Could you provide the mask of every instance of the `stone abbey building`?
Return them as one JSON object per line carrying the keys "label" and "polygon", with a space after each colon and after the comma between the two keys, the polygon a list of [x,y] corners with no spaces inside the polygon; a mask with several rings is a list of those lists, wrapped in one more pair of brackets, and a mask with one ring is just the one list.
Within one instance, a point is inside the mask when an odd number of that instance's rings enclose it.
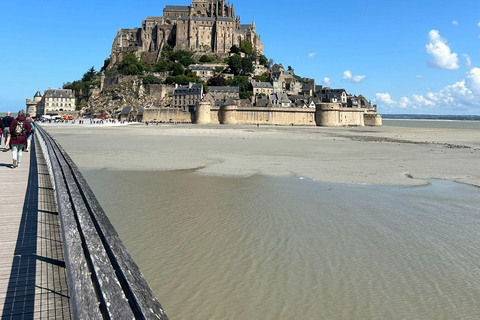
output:
{"label": "stone abbey building", "polygon": [[250,24],[240,24],[240,17],[235,16],[234,5],[221,0],[193,0],[190,6],[165,6],[162,17],[148,17],[142,23],[142,28],[126,29],[120,29],[115,38],[112,48],[111,65],[114,65],[121,60],[122,54],[133,53],[143,61],[153,63],[158,61],[162,48],[167,44],[173,46],[175,51],[182,50],[193,51],[204,54],[216,54],[220,56],[226,56],[233,45],[240,46],[240,41],[247,41],[251,43],[254,50],[257,54],[263,54],[263,46],[260,36],[256,34],[255,21]]}

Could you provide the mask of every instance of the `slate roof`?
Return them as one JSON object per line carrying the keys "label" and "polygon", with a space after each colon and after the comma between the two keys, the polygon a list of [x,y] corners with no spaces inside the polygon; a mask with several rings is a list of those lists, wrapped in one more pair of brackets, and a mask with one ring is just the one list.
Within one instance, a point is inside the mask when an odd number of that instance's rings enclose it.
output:
{"label": "slate roof", "polygon": [[132,107],[127,106],[123,108],[121,112],[122,115],[129,115],[132,109]]}
{"label": "slate roof", "polygon": [[189,66],[190,70],[204,70],[212,71],[216,70],[212,67],[207,66],[191,65],[193,66]]}
{"label": "slate roof", "polygon": [[266,88],[273,89],[273,87],[271,83],[267,82],[252,82],[252,87],[255,88]]}
{"label": "slate roof", "polygon": [[50,98],[74,98],[73,91],[70,89],[50,89],[45,92],[45,96],[47,96]]}
{"label": "slate roof", "polygon": [[229,86],[210,86],[209,89],[212,92],[229,92],[238,93],[239,91],[239,87]]}
{"label": "slate roof", "polygon": [[240,30],[243,32],[249,29],[250,27],[251,29],[251,24],[241,24],[240,26]]}
{"label": "slate roof", "polygon": [[201,93],[203,86],[202,84],[193,84],[191,88],[190,88],[187,86],[181,86],[177,87],[174,91],[174,95],[192,94],[197,94]]}
{"label": "slate roof", "polygon": [[184,11],[189,12],[190,10],[189,6],[180,6],[170,5],[166,5],[164,10],[169,11]]}

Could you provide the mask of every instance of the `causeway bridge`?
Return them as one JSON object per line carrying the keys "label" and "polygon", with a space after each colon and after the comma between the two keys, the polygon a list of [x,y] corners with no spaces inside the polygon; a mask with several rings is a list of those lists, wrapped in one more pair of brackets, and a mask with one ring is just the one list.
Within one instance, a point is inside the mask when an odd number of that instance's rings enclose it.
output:
{"label": "causeway bridge", "polygon": [[78,168],[58,143],[40,126],[36,126],[37,131],[30,153],[24,153],[20,167],[11,169],[11,152],[0,152],[0,309],[1,319],[150,319],[168,320],[167,316],[132,258],[126,249]]}

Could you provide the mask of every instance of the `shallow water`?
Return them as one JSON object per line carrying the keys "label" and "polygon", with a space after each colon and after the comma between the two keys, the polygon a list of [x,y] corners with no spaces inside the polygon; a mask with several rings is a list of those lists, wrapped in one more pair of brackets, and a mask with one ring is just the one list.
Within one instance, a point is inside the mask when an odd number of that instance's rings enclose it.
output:
{"label": "shallow water", "polygon": [[480,130],[480,121],[476,121],[442,120],[423,120],[419,119],[417,120],[407,119],[403,120],[393,119],[383,119],[383,125],[386,126],[409,127],[420,128],[428,128],[451,129],[461,129],[476,130]]}
{"label": "shallow water", "polygon": [[429,187],[408,188],[318,183],[297,177],[281,178],[258,176],[247,178],[226,178],[197,175],[193,170],[162,172],[136,172],[93,169],[83,169],[84,175],[164,308],[171,319],[465,319],[480,319],[480,189],[447,181],[432,181]]}

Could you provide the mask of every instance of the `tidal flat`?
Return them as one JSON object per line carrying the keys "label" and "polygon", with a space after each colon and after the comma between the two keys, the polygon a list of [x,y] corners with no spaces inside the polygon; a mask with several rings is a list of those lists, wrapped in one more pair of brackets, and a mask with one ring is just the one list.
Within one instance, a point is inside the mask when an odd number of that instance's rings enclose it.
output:
{"label": "tidal flat", "polygon": [[239,127],[180,125],[81,126],[64,124],[44,126],[61,144],[81,169],[113,224],[171,319],[452,319],[478,319],[480,315],[480,249],[480,188],[480,178],[476,167],[480,153],[480,131],[474,127],[460,128],[409,127],[405,123],[381,128]]}
{"label": "tidal flat", "polygon": [[305,177],[316,181],[337,183],[415,186],[425,185],[427,179],[451,180],[480,187],[480,172],[477,168],[480,155],[480,129],[475,125],[464,128],[433,127],[428,124],[422,127],[395,126],[334,128],[314,127],[236,126],[206,125],[140,125],[117,126],[57,124],[44,126],[62,145],[79,166],[85,168],[106,168],[119,170],[158,171],[197,169],[197,174],[237,177],[246,177],[256,175]]}

